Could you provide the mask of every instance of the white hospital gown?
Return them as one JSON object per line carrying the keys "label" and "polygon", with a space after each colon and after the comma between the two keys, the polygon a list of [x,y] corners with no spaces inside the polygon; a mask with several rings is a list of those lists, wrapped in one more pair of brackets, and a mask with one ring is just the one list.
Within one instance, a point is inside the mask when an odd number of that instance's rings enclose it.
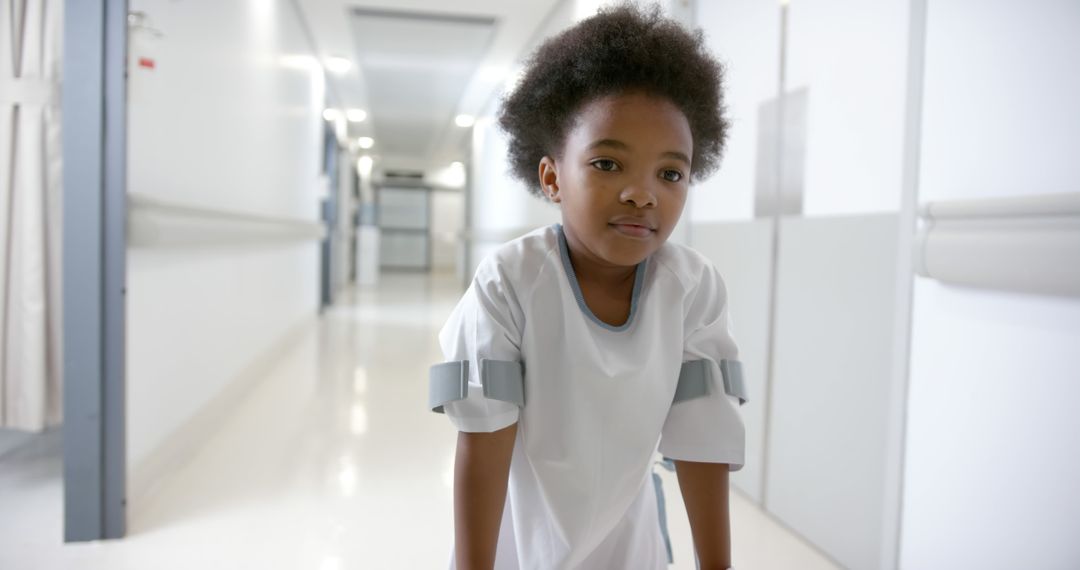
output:
{"label": "white hospital gown", "polygon": [[492,432],[518,423],[496,563],[496,570],[620,569],[663,569],[668,563],[650,471],[656,449],[671,459],[729,464],[737,471],[744,462],[744,427],[737,407],[746,400],[737,364],[737,348],[729,333],[725,285],[714,266],[693,249],[668,242],[638,267],[630,316],[624,325],[614,327],[597,319],[583,302],[569,259],[561,226],[555,225],[537,230],[505,245],[481,263],[474,279],[439,335],[446,363],[432,367],[430,407],[444,411],[460,432]]}

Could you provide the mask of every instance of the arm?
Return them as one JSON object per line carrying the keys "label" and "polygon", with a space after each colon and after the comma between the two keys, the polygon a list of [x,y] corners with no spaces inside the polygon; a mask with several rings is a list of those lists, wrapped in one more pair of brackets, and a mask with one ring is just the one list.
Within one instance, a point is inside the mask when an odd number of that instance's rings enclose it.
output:
{"label": "arm", "polygon": [[491,569],[494,565],[499,531],[506,495],[509,470],[517,429],[516,423],[508,427],[491,433],[475,433],[459,432],[456,451],[454,486],[455,553],[457,570]]}
{"label": "arm", "polygon": [[728,477],[729,465],[725,463],[706,463],[675,460],[678,479],[690,523],[695,549],[699,557],[701,570],[726,569],[731,566],[731,555],[729,509],[728,501],[729,495]]}

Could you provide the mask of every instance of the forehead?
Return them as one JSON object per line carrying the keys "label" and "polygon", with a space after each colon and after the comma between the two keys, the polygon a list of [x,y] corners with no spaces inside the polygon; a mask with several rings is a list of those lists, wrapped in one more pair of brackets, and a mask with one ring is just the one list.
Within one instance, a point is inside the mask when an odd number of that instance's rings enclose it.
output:
{"label": "forehead", "polygon": [[659,152],[680,151],[690,156],[693,143],[691,130],[685,114],[669,99],[642,93],[623,93],[601,97],[584,104],[576,114],[567,134],[565,143],[568,151],[572,148],[585,148],[596,140],[613,139],[625,143],[633,150],[659,149]]}

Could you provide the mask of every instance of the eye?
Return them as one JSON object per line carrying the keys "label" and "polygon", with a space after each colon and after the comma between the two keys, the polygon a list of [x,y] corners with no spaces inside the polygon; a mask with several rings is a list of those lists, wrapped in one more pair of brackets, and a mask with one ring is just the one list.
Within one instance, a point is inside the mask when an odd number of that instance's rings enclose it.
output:
{"label": "eye", "polygon": [[683,177],[682,172],[672,169],[666,169],[661,172],[661,177],[667,181],[672,182],[676,182],[680,181]]}
{"label": "eye", "polygon": [[590,164],[596,168],[602,171],[614,171],[618,169],[618,165],[613,160],[609,159],[598,159],[591,162]]}

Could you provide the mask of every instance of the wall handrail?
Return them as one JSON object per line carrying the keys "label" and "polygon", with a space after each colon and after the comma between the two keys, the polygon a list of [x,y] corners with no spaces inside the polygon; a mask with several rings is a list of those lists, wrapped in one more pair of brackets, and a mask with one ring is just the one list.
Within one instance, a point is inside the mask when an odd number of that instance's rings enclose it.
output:
{"label": "wall handrail", "polygon": [[930,220],[986,218],[1005,218],[1063,216],[1080,216],[1080,192],[986,199],[959,200],[932,202],[922,205],[920,209],[920,217]]}
{"label": "wall handrail", "polygon": [[134,193],[128,193],[128,242],[130,247],[155,247],[241,245],[321,240],[328,234],[325,224],[320,221],[275,217],[179,203]]}
{"label": "wall handrail", "polygon": [[932,202],[920,207],[921,228],[915,243],[915,271],[919,275],[952,284],[998,290],[1051,295],[1080,296],[1080,216],[1080,193],[1060,193],[1007,198]]}

